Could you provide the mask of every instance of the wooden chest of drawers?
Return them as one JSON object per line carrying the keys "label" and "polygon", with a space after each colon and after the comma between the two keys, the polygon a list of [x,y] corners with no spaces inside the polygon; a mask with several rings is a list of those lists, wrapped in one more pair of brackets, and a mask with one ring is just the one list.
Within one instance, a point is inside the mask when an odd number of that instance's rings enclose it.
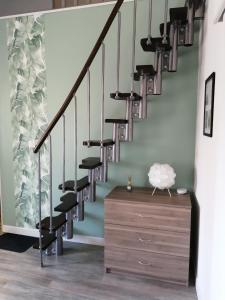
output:
{"label": "wooden chest of drawers", "polygon": [[105,198],[105,267],[107,271],[116,270],[136,273],[150,276],[150,277],[165,281],[172,282],[184,285],[188,285],[189,279],[189,261],[191,214],[191,203],[189,194],[180,196],[173,194],[171,199],[167,192],[157,191],[156,195],[152,196],[152,189],[148,188],[134,188],[132,192],[127,192],[125,187],[117,187]]}

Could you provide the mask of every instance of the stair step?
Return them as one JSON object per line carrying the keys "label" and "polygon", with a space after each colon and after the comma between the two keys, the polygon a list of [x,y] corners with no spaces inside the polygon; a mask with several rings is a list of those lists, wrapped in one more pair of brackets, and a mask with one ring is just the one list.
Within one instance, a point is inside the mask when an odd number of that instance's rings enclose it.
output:
{"label": "stair step", "polygon": [[[85,188],[90,185],[89,181],[88,180],[88,176],[86,176],[77,181],[77,192],[79,192],[83,190]],[[65,182],[65,191],[74,191],[74,180],[69,180]],[[62,189],[62,184],[61,183],[58,187],[61,191]]]}
{"label": "stair step", "polygon": [[[56,239],[56,236],[53,234],[51,234],[45,233],[42,238],[42,249],[43,251],[47,249]],[[40,249],[39,240],[33,245],[34,250],[35,249],[39,249],[38,250]]]}
{"label": "stair step", "polygon": [[171,8],[170,11],[170,20],[172,23],[175,22],[179,22],[183,24],[187,23],[187,19],[188,11],[187,7],[178,7],[174,8]]}
{"label": "stair step", "polygon": [[140,80],[140,76],[138,72],[135,72],[133,77],[134,79],[134,81],[139,81]]}
{"label": "stair step", "polygon": [[79,165],[79,168],[82,169],[94,169],[102,165],[102,162],[101,162],[99,157],[90,157],[82,160],[82,164]]}
{"label": "stair step", "polygon": [[124,124],[128,124],[128,120],[126,119],[105,119],[105,123],[109,123]]}
{"label": "stair step", "polygon": [[[160,35],[163,36],[164,32],[164,23],[161,23],[160,26]],[[169,37],[170,32],[171,22],[168,22],[167,25],[167,34]]]}
{"label": "stair step", "polygon": [[77,199],[77,195],[75,193],[71,192],[67,193],[60,198],[60,201],[62,201],[62,203],[58,205],[58,206],[54,208],[54,211],[65,213],[66,213],[76,206],[78,205]]}
{"label": "stair step", "polygon": [[134,92],[131,96],[131,93],[111,93],[110,96],[112,99],[117,100],[125,100],[129,99],[133,101],[138,101],[142,99],[143,98],[139,95],[135,93]]}
{"label": "stair step", "polygon": [[[91,147],[93,146],[97,146],[97,147],[101,146],[101,140],[91,140],[91,141],[84,141],[83,144],[85,146],[89,145],[88,144],[88,142],[89,142],[89,143]],[[103,147],[111,146],[115,144],[115,142],[111,139],[104,139],[102,145],[103,143]]]}
{"label": "stair step", "polygon": [[146,74],[151,76],[155,76],[157,72],[154,69],[153,65],[137,65],[136,68],[138,74],[141,75]]}
{"label": "stair step", "polygon": [[144,51],[153,52],[155,52],[157,50],[165,51],[169,51],[173,48],[170,45],[169,39],[167,39],[167,43],[162,43],[163,39],[162,37],[158,37],[156,38],[151,38],[151,42],[152,43],[148,44],[148,40],[147,38],[141,39],[141,45]]}
{"label": "stair step", "polygon": [[[55,231],[65,224],[66,223],[66,219],[64,214],[61,214],[52,218],[52,227],[53,231]],[[45,230],[49,231],[50,225],[50,217],[48,217],[44,218],[41,222],[41,227],[44,231]],[[36,226],[37,229],[39,229],[39,222]]]}

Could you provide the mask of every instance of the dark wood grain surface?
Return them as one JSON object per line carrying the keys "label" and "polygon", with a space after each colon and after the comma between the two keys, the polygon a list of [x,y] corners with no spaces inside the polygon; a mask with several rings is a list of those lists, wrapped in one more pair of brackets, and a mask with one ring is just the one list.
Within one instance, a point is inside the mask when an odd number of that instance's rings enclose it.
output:
{"label": "dark wood grain surface", "polygon": [[162,231],[149,229],[139,228],[135,228],[127,226],[114,225],[110,224],[105,224],[105,244],[109,247],[113,246],[117,247],[119,244],[119,247],[127,249],[139,250],[164,254],[167,254],[189,258],[190,234],[185,234],[178,232]]}
{"label": "dark wood grain surface", "polygon": [[121,186],[117,187],[110,193],[106,196],[105,200],[109,200],[108,199],[120,201],[119,200],[132,202],[133,201],[144,202],[144,203],[161,205],[170,206],[172,205],[173,207],[177,206],[178,207],[191,208],[190,194],[181,195],[177,195],[174,190],[170,192],[172,192],[172,196],[170,199],[168,192],[169,191],[164,190],[166,191],[157,190],[154,196],[152,196],[153,189],[152,188],[144,187],[134,187],[132,191],[133,192],[128,192],[125,187],[119,187]]}

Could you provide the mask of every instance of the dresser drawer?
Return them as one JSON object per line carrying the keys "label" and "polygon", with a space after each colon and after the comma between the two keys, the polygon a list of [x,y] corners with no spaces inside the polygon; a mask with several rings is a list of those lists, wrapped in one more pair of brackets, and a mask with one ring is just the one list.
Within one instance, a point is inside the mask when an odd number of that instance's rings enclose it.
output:
{"label": "dresser drawer", "polygon": [[105,243],[108,247],[115,246],[124,248],[154,252],[163,254],[167,254],[185,257],[189,258],[189,247],[190,241],[189,234],[185,233],[164,231],[131,227],[121,226],[119,225],[105,224]]}
{"label": "dresser drawer", "polygon": [[156,203],[156,205],[152,204],[151,205],[139,203],[122,202],[110,200],[105,201],[105,224],[113,224],[131,226],[143,228],[148,228],[190,233],[190,222],[191,210],[187,208],[180,207],[166,206],[161,206]]}
{"label": "dresser drawer", "polygon": [[163,255],[159,254],[146,252],[142,251],[131,250],[114,247],[105,247],[105,267],[107,268],[121,270],[150,276],[160,280],[171,282],[175,282],[181,284],[186,285],[188,284],[189,262],[187,258]]}

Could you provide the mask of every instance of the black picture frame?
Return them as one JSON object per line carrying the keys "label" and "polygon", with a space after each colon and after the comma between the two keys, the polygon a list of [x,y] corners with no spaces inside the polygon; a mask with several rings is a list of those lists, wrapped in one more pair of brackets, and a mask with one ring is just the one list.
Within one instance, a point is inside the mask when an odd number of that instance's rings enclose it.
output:
{"label": "black picture frame", "polygon": [[205,83],[205,90],[204,109],[204,116],[203,131],[203,135],[205,136],[212,137],[213,135],[213,128],[214,108],[214,103],[215,85],[215,81],[216,75],[214,71],[206,80]]}

